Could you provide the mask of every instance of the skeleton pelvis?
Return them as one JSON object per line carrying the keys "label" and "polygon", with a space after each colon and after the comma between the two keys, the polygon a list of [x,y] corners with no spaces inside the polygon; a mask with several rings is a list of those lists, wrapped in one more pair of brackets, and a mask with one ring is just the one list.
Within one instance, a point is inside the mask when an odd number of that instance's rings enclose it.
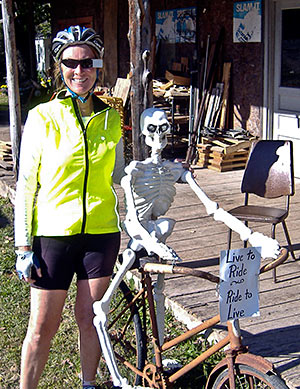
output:
{"label": "skeleton pelvis", "polygon": [[176,221],[170,218],[161,218],[157,220],[151,220],[147,222],[147,224],[146,228],[150,234],[152,236],[156,237],[159,241],[163,242],[167,241],[166,240],[171,234],[175,225]]}

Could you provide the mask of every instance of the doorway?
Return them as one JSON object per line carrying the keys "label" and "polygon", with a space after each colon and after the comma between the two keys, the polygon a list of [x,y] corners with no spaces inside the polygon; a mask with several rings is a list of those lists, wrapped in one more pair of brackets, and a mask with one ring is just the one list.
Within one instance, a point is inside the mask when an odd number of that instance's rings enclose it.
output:
{"label": "doorway", "polygon": [[272,57],[274,69],[273,73],[274,77],[273,82],[273,91],[270,103],[273,107],[272,120],[272,127],[270,134],[274,139],[289,140],[293,140],[294,152],[294,167],[295,177],[300,177],[300,31],[299,27],[300,13],[300,0],[284,0],[272,1],[272,5],[274,12],[274,45],[272,45],[274,49]]}

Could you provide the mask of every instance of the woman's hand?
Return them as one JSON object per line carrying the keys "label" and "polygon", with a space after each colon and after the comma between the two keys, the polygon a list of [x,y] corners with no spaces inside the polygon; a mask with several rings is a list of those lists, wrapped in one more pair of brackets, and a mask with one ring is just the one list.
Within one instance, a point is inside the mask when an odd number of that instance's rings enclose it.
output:
{"label": "woman's hand", "polygon": [[22,280],[23,279],[30,284],[35,282],[36,281],[31,278],[31,270],[32,266],[35,266],[38,277],[41,277],[42,275],[39,261],[33,251],[29,250],[25,250],[19,249],[20,250],[16,250],[17,257],[16,266],[16,270],[20,279]]}

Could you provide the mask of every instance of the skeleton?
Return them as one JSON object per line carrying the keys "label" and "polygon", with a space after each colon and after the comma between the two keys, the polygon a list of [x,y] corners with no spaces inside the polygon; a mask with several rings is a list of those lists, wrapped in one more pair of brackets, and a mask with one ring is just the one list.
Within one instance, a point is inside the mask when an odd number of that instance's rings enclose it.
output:
{"label": "skeleton", "polygon": [[[262,247],[261,256],[276,258],[279,252],[279,245],[276,241],[257,232],[253,233],[245,224],[219,207],[217,203],[209,199],[196,182],[191,171],[184,168],[181,163],[169,161],[162,159],[161,153],[167,142],[166,136],[170,130],[170,125],[164,111],[154,108],[148,108],[142,113],[140,121],[141,130],[145,138],[146,144],[151,147],[151,156],[143,161],[133,161],[124,169],[127,174],[122,180],[121,184],[125,193],[127,212],[124,224],[126,230],[131,239],[127,248],[123,254],[123,262],[102,299],[94,303],[94,324],[97,330],[103,353],[110,371],[114,385],[124,388],[131,388],[125,379],[120,375],[106,328],[106,318],[113,295],[127,271],[132,265],[136,257],[135,253],[144,248],[149,255],[156,254],[163,260],[174,263],[181,260],[174,250],[165,244],[166,240],[173,230],[175,224],[175,220],[163,217],[170,207],[176,194],[175,183],[180,181],[188,183],[205,207],[207,213],[217,221],[221,221],[240,235],[241,240],[249,242],[253,246]],[[164,328],[164,275],[159,274],[154,290],[156,302],[158,326],[159,330],[159,342],[163,344]]]}

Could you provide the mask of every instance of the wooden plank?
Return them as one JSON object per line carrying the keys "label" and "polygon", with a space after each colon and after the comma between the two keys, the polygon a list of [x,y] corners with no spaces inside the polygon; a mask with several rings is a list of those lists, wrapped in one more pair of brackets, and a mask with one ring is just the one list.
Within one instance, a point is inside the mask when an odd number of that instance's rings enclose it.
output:
{"label": "wooden plank", "polygon": [[244,141],[240,141],[235,144],[228,146],[225,148],[224,153],[227,154],[233,153],[241,149],[249,148],[251,144],[251,142],[250,140],[246,140]]}
{"label": "wooden plank", "polygon": [[[219,146],[221,152],[221,148],[224,154],[228,154],[233,153],[241,149],[249,148],[251,144],[252,140],[252,138],[248,140],[241,140],[230,138],[222,138],[210,139],[206,137],[202,137],[201,142],[202,140],[202,144],[206,144],[209,143],[213,145],[215,148],[215,146]],[[199,147],[199,144],[196,146]]]}
{"label": "wooden plank", "polygon": [[213,163],[222,165],[234,163],[237,161],[243,162],[244,166],[247,161],[247,156],[233,156],[233,157],[229,159],[225,159],[220,156],[214,156],[211,158],[209,158],[209,161]]}
{"label": "wooden plank", "polygon": [[228,116],[228,109],[229,91],[230,81],[231,63],[227,62],[225,62],[223,66],[223,76],[222,81],[224,84],[224,88],[222,100],[222,104],[220,118],[219,128],[221,129],[225,129],[226,125],[226,120]]}
{"label": "wooden plank", "polygon": [[114,97],[118,97],[122,98],[123,102],[123,106],[125,106],[128,98],[130,89],[131,83],[130,79],[121,78],[117,78],[113,94]]}
{"label": "wooden plank", "polygon": [[6,161],[4,161],[0,159],[0,167],[6,170],[11,171],[13,170],[13,164]]}
{"label": "wooden plank", "polygon": [[170,88],[170,87],[174,85],[174,81],[172,80],[170,80],[170,81],[161,86],[160,85],[160,89],[166,90]]}
{"label": "wooden plank", "polygon": [[167,70],[166,70],[165,74],[165,78],[170,81],[173,80],[174,84],[189,86],[191,81],[189,77],[185,77],[179,74],[175,74],[175,72],[173,72],[173,73]]}
{"label": "wooden plank", "polygon": [[105,14],[103,30],[104,32],[104,43],[105,47],[104,64],[105,71],[104,75],[106,84],[111,87],[115,85],[118,73],[118,38],[117,33],[118,25],[117,21],[118,9],[118,0],[112,0],[104,2],[104,14]]}
{"label": "wooden plank", "polygon": [[224,166],[220,166],[211,164],[210,163],[207,167],[210,169],[220,172],[226,172],[239,169],[243,169],[245,166],[244,162],[239,164],[233,164]]}

